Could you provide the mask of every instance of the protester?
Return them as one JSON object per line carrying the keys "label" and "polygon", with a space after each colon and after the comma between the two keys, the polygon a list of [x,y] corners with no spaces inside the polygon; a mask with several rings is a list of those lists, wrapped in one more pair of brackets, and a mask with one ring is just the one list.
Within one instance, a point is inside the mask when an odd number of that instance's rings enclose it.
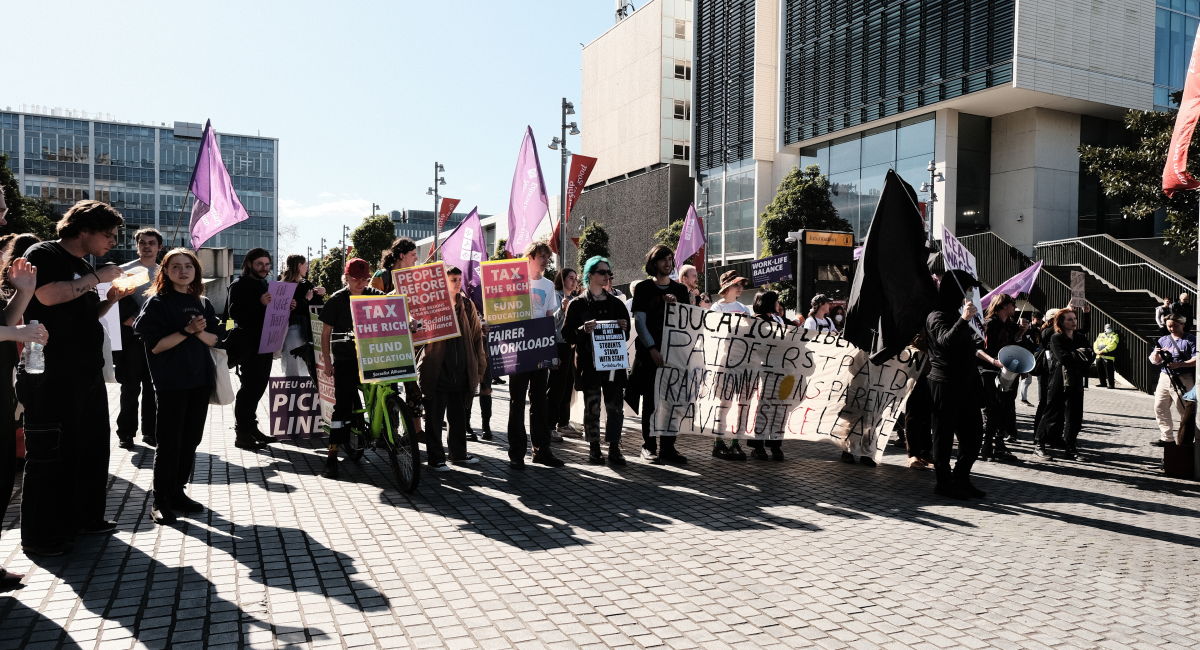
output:
{"label": "protester", "polygon": [[[1039,352],[1041,331],[1044,323],[1040,314],[1032,313],[1030,326],[1018,344],[1025,348],[1036,357]],[[1034,406],[1028,399],[1028,392],[1033,382],[1036,371],[1022,374],[1021,379],[1020,401],[1027,406]],[[1016,442],[1015,435],[1006,440],[1010,442]]]}
{"label": "protester", "polygon": [[[523,471],[526,451],[531,437],[533,449],[533,462],[553,467],[560,467],[565,463],[553,455],[550,445],[546,402],[548,374],[546,369],[539,368],[510,376],[510,405],[508,427],[510,467]],[[559,306],[554,303],[554,283],[543,276],[550,260],[551,252],[549,245],[542,241],[535,241],[528,246],[524,255],[527,260],[534,318],[552,316]],[[525,427],[526,394],[528,397],[529,424],[528,433]]]}
{"label": "protester", "polygon": [[[1016,414],[1015,410],[1016,390],[1015,383],[1007,388],[1002,385],[1000,371],[990,362],[981,361],[979,367],[983,387],[984,409],[983,443],[979,459],[986,461],[995,460],[1012,463],[1018,459],[1005,447],[1006,436],[1016,434]],[[989,358],[996,358],[1002,348],[1019,342],[1028,328],[1028,322],[1014,322],[1017,301],[1005,292],[994,295],[985,313],[984,348]]]}
{"label": "protester", "polygon": [[[932,408],[931,420],[936,494],[954,499],[981,498],[987,495],[970,481],[970,472],[979,452],[981,443],[980,376],[976,369],[977,360],[987,361],[981,342],[969,324],[978,312],[965,293],[979,284],[970,274],[959,270],[946,272],[939,286],[935,310],[928,315],[926,327],[930,368],[928,379]],[[959,448],[957,459],[952,471],[950,459],[956,436]],[[992,359],[994,366],[999,367],[1000,362]]]}
{"label": "protester", "polygon": [[836,333],[838,330],[832,318],[829,317],[829,312],[832,304],[832,300],[824,294],[817,294],[810,300],[810,310],[803,326],[807,329],[819,332],[829,332]]}
{"label": "protester", "polygon": [[578,273],[574,269],[566,268],[557,273],[554,281],[556,310],[554,314],[559,366],[550,372],[547,391],[550,433],[553,440],[560,441],[564,435],[578,436],[579,432],[571,426],[570,419],[572,388],[574,373],[571,345],[566,339],[563,331],[568,305],[579,293]]}
{"label": "protester", "polygon": [[235,422],[235,446],[241,449],[254,450],[263,448],[275,440],[259,430],[257,415],[258,405],[267,388],[274,355],[258,353],[267,306],[271,300],[267,281],[271,268],[271,255],[264,248],[255,248],[248,251],[243,261],[242,274],[229,288],[229,316],[235,321],[236,329],[229,334],[226,346],[231,364],[237,364],[241,385],[236,395],[234,408]]}
{"label": "protester", "polygon": [[285,271],[280,276],[279,280],[297,284],[294,295],[294,305],[290,311],[288,327],[282,352],[282,365],[284,375],[289,377],[308,376],[308,367],[306,356],[311,363],[313,353],[311,348],[312,330],[310,316],[310,307],[322,305],[326,291],[324,287],[315,285],[306,278],[309,268],[309,261],[302,255],[294,254],[287,257],[285,261]]}
{"label": "protester", "polygon": [[216,378],[216,369],[209,349],[217,344],[222,333],[222,326],[211,303],[205,296],[200,261],[190,249],[178,248],[167,253],[162,262],[162,270],[149,290],[147,300],[133,327],[149,354],[149,365],[158,399],[157,423],[158,443],[155,452],[151,517],[157,524],[170,524],[176,522],[176,511],[188,514],[202,513],[205,506],[187,496],[186,489],[193,472],[196,450],[201,442]]}
{"label": "protester", "polygon": [[[45,325],[22,325],[22,316],[36,288],[36,270],[22,257],[13,257],[13,242],[18,237],[9,235],[0,254],[0,266],[4,280],[4,289],[0,298],[0,308],[3,312],[3,324],[0,328],[0,374],[5,379],[0,379],[0,522],[4,519],[12,493],[16,470],[16,429],[14,416],[16,404],[16,397],[11,379],[18,362],[17,343],[33,343],[46,344],[49,340]],[[24,576],[0,566],[0,592],[16,588]],[[0,225],[5,224],[4,217],[7,209],[4,203],[2,187],[0,190]]]}
{"label": "protester", "polygon": [[1093,345],[1093,350],[1096,356],[1096,362],[1097,374],[1100,387],[1115,388],[1115,371],[1114,367],[1115,359],[1113,354],[1116,350],[1120,341],[1119,335],[1115,332],[1111,323],[1105,323],[1103,331],[1096,339]]}
{"label": "protester", "polygon": [[158,256],[164,243],[161,233],[153,228],[143,228],[135,233],[134,238],[138,252],[138,258],[121,266],[123,273],[145,268],[149,280],[134,289],[132,294],[118,303],[122,350],[114,353],[115,371],[120,387],[120,408],[117,419],[117,435],[120,448],[134,449],[134,435],[138,429],[139,396],[141,401],[141,427],[143,443],[151,447],[156,446],[156,399],[147,358],[146,348],[133,330],[133,322],[147,300],[147,291],[153,284],[158,271]]}
{"label": "protester", "polygon": [[1078,454],[1076,442],[1082,426],[1083,400],[1083,379],[1086,375],[1087,368],[1093,361],[1091,343],[1083,333],[1078,330],[1078,318],[1074,309],[1069,307],[1058,311],[1053,320],[1054,334],[1050,337],[1049,348],[1051,359],[1048,376],[1047,405],[1036,433],[1034,454],[1040,458],[1049,459],[1054,457],[1045,445],[1052,431],[1061,427],[1063,443],[1063,457],[1067,459],[1078,459]]}
{"label": "protester", "polygon": [[656,245],[649,250],[645,258],[644,271],[651,281],[641,281],[634,285],[631,309],[637,332],[634,363],[629,379],[626,398],[632,405],[641,402],[641,424],[643,439],[641,458],[650,462],[682,465],[687,463],[686,457],[677,452],[675,435],[654,436],[652,424],[655,406],[654,387],[656,370],[664,364],[660,349],[666,306],[672,303],[689,304],[689,295],[685,286],[669,277],[674,269],[674,253],[668,246]]}
{"label": "protester", "polygon": [[361,422],[362,414],[355,414],[360,410],[358,356],[353,336],[354,332],[350,297],[359,295],[376,296],[385,295],[382,291],[368,285],[372,278],[369,263],[359,258],[352,258],[346,264],[343,276],[344,287],[330,295],[321,311],[320,319],[326,326],[323,330],[321,343],[322,361],[327,375],[334,378],[334,405],[330,420],[330,434],[324,476],[333,480],[339,477],[338,456],[339,445],[349,444],[352,421]]}
{"label": "protester", "polygon": [[482,322],[474,305],[462,290],[463,281],[462,272],[458,267],[449,267],[446,274],[448,290],[461,336],[424,344],[417,350],[417,365],[418,381],[424,401],[426,424],[427,462],[435,472],[449,471],[441,438],[444,419],[448,423],[447,442],[450,463],[457,465],[473,465],[479,462],[478,458],[467,453],[466,423],[467,401],[479,386],[487,366],[487,354],[484,346]]}
{"label": "protester", "polygon": [[[930,365],[925,363],[905,404],[904,421],[904,435],[909,467],[915,469],[925,469],[935,464],[934,460],[932,434],[932,397],[928,378]],[[911,347],[924,351],[928,346],[926,336],[922,333],[917,335]]]}
{"label": "protester", "polygon": [[845,317],[845,306],[842,304],[834,304],[829,311],[829,317],[833,322],[833,329],[839,332],[842,330]]}
{"label": "protester", "polygon": [[[756,318],[781,325],[792,325],[786,319],[778,314],[779,302],[779,295],[775,290],[760,291],[755,297],[753,309]],[[747,444],[752,450],[751,455],[757,460],[768,460],[767,448],[771,450],[769,458],[774,461],[781,461],[785,459],[782,450],[782,439],[764,440],[750,439]]]}
{"label": "protester", "polygon": [[1185,332],[1192,328],[1195,318],[1195,308],[1188,293],[1185,292],[1180,294],[1177,301],[1170,306],[1171,313],[1182,318],[1182,322],[1185,327]]}
{"label": "protester", "polygon": [[[1035,368],[1034,373],[1038,381],[1038,393],[1039,401],[1036,407],[1033,428],[1036,440],[1041,421],[1047,409],[1048,403],[1047,396],[1050,383],[1050,368],[1052,356],[1049,350],[1050,338],[1055,334],[1053,326],[1055,318],[1059,310],[1054,307],[1046,312],[1038,337],[1038,347],[1035,353]],[[1061,446],[1062,436],[1061,428],[1056,427],[1049,430],[1042,442],[1048,446]]]}
{"label": "protester", "polygon": [[[711,305],[711,310],[753,316],[749,308],[738,300],[748,285],[748,279],[738,276],[737,272],[730,270],[721,275],[720,280],[719,299]],[[723,437],[715,437],[712,453],[713,457],[729,460],[744,461],[747,457],[736,437],[727,444]]]}
{"label": "protester", "polygon": [[1159,440],[1151,444],[1161,446],[1176,439],[1174,415],[1184,418],[1185,408],[1183,395],[1195,385],[1195,370],[1197,350],[1195,334],[1186,332],[1186,327],[1182,317],[1172,313],[1163,320],[1169,333],[1158,339],[1155,349],[1149,357],[1149,362],[1161,368],[1154,394],[1155,415],[1160,432]]}
{"label": "protester", "polygon": [[385,293],[391,293],[394,289],[392,270],[407,268],[416,264],[418,254],[416,244],[410,239],[403,236],[394,240],[391,245],[382,255],[379,268],[371,278],[370,286]]}
{"label": "protester", "polygon": [[775,314],[783,324],[794,326],[802,326],[802,321],[795,320],[788,317],[786,308],[784,307],[783,303],[776,299],[775,304]]}
{"label": "protester", "polygon": [[118,210],[100,201],[84,200],[72,206],[55,226],[60,239],[33,245],[25,254],[30,264],[37,269],[36,290],[24,314],[26,322],[37,321],[45,326],[51,342],[44,348],[44,374],[19,373],[17,393],[25,408],[26,465],[23,480],[21,522],[23,548],[27,555],[50,556],[65,554],[75,533],[107,533],[115,530],[116,522],[105,519],[110,437],[107,391],[102,377],[104,331],[98,319],[130,291],[111,287],[103,301],[94,289],[97,285],[114,280],[123,273],[116,264],[94,268],[84,257],[103,257],[115,245],[118,230],[124,222]]}
{"label": "protester", "polygon": [[1169,334],[1165,322],[1166,316],[1172,313],[1172,302],[1170,298],[1164,298],[1162,304],[1155,309],[1155,322],[1159,329],[1159,335],[1162,336]]}
{"label": "protester", "polygon": [[690,299],[689,304],[706,309],[710,308],[712,303],[710,296],[708,294],[702,293],[699,287],[699,274],[697,268],[693,265],[689,264],[685,264],[680,267],[679,280],[687,289]]}

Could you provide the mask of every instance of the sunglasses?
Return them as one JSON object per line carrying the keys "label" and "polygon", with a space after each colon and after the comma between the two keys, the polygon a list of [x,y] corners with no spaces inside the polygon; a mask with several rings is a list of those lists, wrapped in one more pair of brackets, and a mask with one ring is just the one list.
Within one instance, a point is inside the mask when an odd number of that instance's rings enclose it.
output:
{"label": "sunglasses", "polygon": [[592,273],[596,274],[608,276],[612,276],[613,272],[610,270],[596,270]]}

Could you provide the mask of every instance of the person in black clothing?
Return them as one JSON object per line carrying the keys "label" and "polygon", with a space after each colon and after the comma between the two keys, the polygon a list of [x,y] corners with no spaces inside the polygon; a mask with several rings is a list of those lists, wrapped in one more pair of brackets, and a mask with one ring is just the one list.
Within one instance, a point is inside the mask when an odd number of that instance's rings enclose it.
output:
{"label": "person in black clothing", "polygon": [[[939,287],[936,309],[929,314],[926,323],[926,336],[929,346],[930,369],[928,378],[932,407],[932,436],[936,484],[934,493],[955,499],[982,498],[986,494],[971,484],[970,471],[979,453],[982,433],[980,376],[975,366],[979,360],[998,368],[1002,365],[983,350],[983,342],[969,324],[978,312],[965,293],[979,283],[966,272],[954,270],[944,274]],[[958,457],[952,472],[950,461],[955,436],[959,445]]]}
{"label": "person in black clothing", "polygon": [[[1036,407],[1033,428],[1036,441],[1040,428],[1042,419],[1048,407],[1048,391],[1050,383],[1050,368],[1052,355],[1049,350],[1050,340],[1054,333],[1053,324],[1059,309],[1051,309],[1046,312],[1044,320],[1037,334],[1038,348],[1034,351],[1036,363],[1034,373],[1037,377],[1039,402]],[[1042,439],[1043,444],[1050,446],[1061,446],[1062,434],[1060,429],[1051,428]]]}
{"label": "person in black clothing", "polygon": [[153,228],[143,228],[134,234],[139,258],[120,266],[126,272],[145,269],[148,277],[146,283],[135,288],[131,295],[121,300],[118,304],[122,350],[113,352],[116,376],[120,385],[120,408],[117,418],[117,434],[120,448],[134,449],[134,435],[138,430],[139,397],[141,402],[141,416],[140,421],[143,443],[151,447],[156,446],[156,401],[145,347],[133,330],[133,322],[147,299],[146,290],[153,284],[158,268],[158,258],[163,242],[161,233]]}
{"label": "person in black clothing", "polygon": [[1034,454],[1041,458],[1050,459],[1054,456],[1045,446],[1052,430],[1061,429],[1064,449],[1063,458],[1078,459],[1077,438],[1082,426],[1083,400],[1083,379],[1094,359],[1094,353],[1088,337],[1078,330],[1078,318],[1074,309],[1066,308],[1058,311],[1053,320],[1053,334],[1049,341],[1049,351],[1052,357],[1048,373],[1047,405],[1036,433]]}
{"label": "person in black clothing", "polygon": [[351,311],[350,297],[360,295],[375,296],[386,295],[381,291],[367,285],[371,282],[371,271],[366,261],[359,258],[353,258],[346,263],[343,279],[345,286],[331,295],[321,311],[320,319],[326,326],[322,332],[321,351],[324,356],[323,364],[327,374],[333,377],[335,394],[333,411],[330,424],[330,436],[324,477],[338,479],[338,446],[349,442],[352,417],[361,420],[361,414],[354,415],[360,409],[358,357],[353,335],[354,329]]}
{"label": "person in black clothing", "polygon": [[24,314],[27,323],[36,320],[45,325],[51,341],[44,350],[45,371],[41,375],[20,371],[16,391],[25,408],[26,453],[21,522],[23,548],[28,555],[51,556],[65,554],[75,533],[107,533],[115,530],[116,523],[105,518],[110,436],[107,392],[102,378],[104,331],[98,319],[130,292],[111,287],[103,301],[95,290],[96,285],[116,279],[122,272],[116,264],[95,268],[84,259],[88,255],[103,257],[114,245],[123,219],[118,211],[99,201],[87,200],[76,203],[55,226],[61,239],[35,244],[26,253],[26,258],[37,270],[37,289]]}
{"label": "person in black clothing", "polygon": [[670,303],[690,304],[689,292],[684,285],[671,279],[670,275],[674,269],[674,252],[666,245],[655,245],[646,255],[644,269],[649,279],[638,282],[633,289],[632,308],[637,334],[634,365],[630,375],[626,398],[633,405],[641,398],[641,420],[643,439],[641,458],[654,463],[686,465],[687,459],[675,448],[676,436],[654,436],[652,430],[653,414],[655,409],[654,386],[657,369],[663,365],[663,359],[659,348],[664,322],[666,305]]}
{"label": "person in black clothing", "polygon": [[1195,315],[1195,309],[1194,305],[1190,300],[1190,295],[1185,292],[1180,294],[1178,300],[1172,304],[1170,309],[1171,313],[1184,318],[1185,332],[1191,330],[1193,326]]}
{"label": "person in black clothing", "polygon": [[308,368],[315,363],[312,347],[312,330],[310,320],[310,307],[322,305],[326,291],[324,287],[316,286],[306,278],[309,268],[308,260],[302,255],[289,255],[285,261],[286,269],[280,276],[280,281],[296,283],[293,305],[289,315],[289,323],[282,353],[282,366],[285,377],[308,376]]}
{"label": "person in black clothing", "polygon": [[[775,291],[770,290],[759,292],[756,296],[752,309],[756,318],[781,325],[793,326],[795,325],[779,314],[779,294]],[[764,440],[750,439],[746,445],[752,449],[751,456],[759,460],[768,460],[767,448],[771,450],[770,460],[779,461],[785,460],[782,450],[782,439]]]}
{"label": "person in black clothing", "polygon": [[258,354],[267,305],[271,300],[267,278],[271,269],[271,256],[264,248],[254,248],[247,252],[243,262],[242,274],[229,288],[229,316],[235,321],[236,329],[228,337],[234,341],[226,343],[231,364],[237,364],[241,385],[236,394],[234,407],[235,423],[235,446],[242,449],[258,450],[275,440],[258,429],[257,408],[268,386],[273,354]]}
{"label": "person in black clothing", "polygon": [[221,325],[209,300],[205,297],[200,262],[192,251],[180,247],[169,252],[162,261],[161,270],[148,292],[149,296],[134,324],[134,329],[146,347],[158,401],[157,424],[158,443],[155,453],[151,518],[160,525],[176,522],[176,511],[192,514],[203,512],[205,508],[186,494],[186,487],[191,478],[197,449],[202,439],[210,399],[216,380],[216,370],[209,349],[220,341]]}
{"label": "person in black clothing", "polygon": [[[1017,391],[1016,382],[1006,390],[1000,383],[1001,374],[992,364],[981,362],[979,368],[984,390],[984,435],[980,459],[1013,462],[1018,459],[1006,448],[1005,435],[1016,433],[1016,420],[1015,403]],[[1023,338],[1028,326],[1025,322],[1015,323],[1016,300],[1011,296],[1001,293],[993,297],[986,313],[984,333],[985,351],[991,357],[997,357],[1003,347],[1016,344]]]}
{"label": "person in black clothing", "polygon": [[574,351],[574,388],[583,392],[585,402],[584,427],[589,446],[589,465],[603,465],[606,457],[601,453],[600,432],[601,401],[606,413],[605,439],[608,445],[608,462],[610,466],[622,466],[626,463],[619,445],[623,423],[623,391],[627,377],[627,370],[595,371],[592,335],[598,321],[617,321],[628,340],[629,332],[629,313],[623,303],[604,288],[612,272],[610,262],[602,256],[594,256],[585,263],[583,271],[586,288],[583,294],[571,301],[562,330],[563,336]]}
{"label": "person in black clothing", "polygon": [[565,268],[555,275],[554,284],[557,309],[554,313],[558,355],[560,362],[558,367],[551,370],[548,378],[547,401],[549,414],[547,426],[551,429],[550,434],[553,441],[561,441],[564,435],[579,435],[570,424],[571,396],[574,373],[570,343],[566,341],[563,331],[568,305],[580,292],[578,273],[573,269]]}

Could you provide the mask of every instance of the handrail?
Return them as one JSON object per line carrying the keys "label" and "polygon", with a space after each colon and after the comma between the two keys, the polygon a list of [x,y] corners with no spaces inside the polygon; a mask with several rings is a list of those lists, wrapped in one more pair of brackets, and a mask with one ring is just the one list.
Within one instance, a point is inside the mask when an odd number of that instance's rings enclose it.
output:
{"label": "handrail", "polygon": [[[1066,239],[1039,243],[1034,247],[1041,253],[1037,256],[1051,264],[1066,265],[1077,264],[1085,266],[1082,262],[1075,262],[1063,260],[1053,260],[1041,251],[1064,250],[1068,247],[1076,247],[1090,252],[1100,259],[1114,267],[1113,273],[1100,273],[1098,269],[1093,268],[1089,269],[1103,280],[1115,286],[1120,291],[1146,291],[1160,300],[1177,295],[1180,291],[1196,293],[1196,286],[1179,280],[1152,263],[1146,262],[1122,263],[1115,260],[1080,239]],[[1156,287],[1146,286],[1151,283],[1141,283],[1134,281],[1130,283],[1122,282],[1118,286],[1118,279],[1125,271],[1134,271],[1144,269],[1157,273],[1166,284]],[[1175,288],[1164,292],[1172,284]]]}

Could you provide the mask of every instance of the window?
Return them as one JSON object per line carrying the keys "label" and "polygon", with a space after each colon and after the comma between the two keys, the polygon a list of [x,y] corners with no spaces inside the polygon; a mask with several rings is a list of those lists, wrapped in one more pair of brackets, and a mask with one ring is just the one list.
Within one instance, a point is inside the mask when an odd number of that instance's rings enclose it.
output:
{"label": "window", "polygon": [[687,120],[691,120],[691,110],[690,101],[676,99],[674,102],[674,110],[673,115],[674,119]]}
{"label": "window", "polygon": [[690,160],[690,148],[688,144],[678,143],[673,143],[673,159],[677,160],[686,161]]}
{"label": "window", "polygon": [[677,39],[686,39],[686,21],[682,19],[675,19],[674,24],[674,37]]}
{"label": "window", "polygon": [[691,66],[690,62],[677,60],[674,63],[674,79],[691,80]]}

